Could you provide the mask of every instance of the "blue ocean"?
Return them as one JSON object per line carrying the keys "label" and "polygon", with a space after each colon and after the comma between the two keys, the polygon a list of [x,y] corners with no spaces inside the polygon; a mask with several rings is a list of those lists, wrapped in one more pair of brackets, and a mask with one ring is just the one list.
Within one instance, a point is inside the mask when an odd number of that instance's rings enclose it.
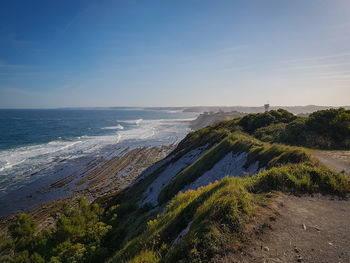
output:
{"label": "blue ocean", "polygon": [[112,109],[64,109],[42,110],[0,110],[0,198],[23,187],[43,176],[50,176],[56,165],[74,159],[85,160],[81,157],[93,156],[95,158],[99,156],[109,156],[118,145],[130,147],[147,147],[173,144],[181,140],[189,132],[188,121],[194,118],[196,114],[174,111],[122,108],[114,108]]}

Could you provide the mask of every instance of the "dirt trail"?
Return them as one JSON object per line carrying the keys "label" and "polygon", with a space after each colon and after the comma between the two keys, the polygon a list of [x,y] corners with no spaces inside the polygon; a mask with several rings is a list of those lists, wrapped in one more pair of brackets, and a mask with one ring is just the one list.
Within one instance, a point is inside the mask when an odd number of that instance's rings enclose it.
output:
{"label": "dirt trail", "polygon": [[350,176],[350,151],[313,151],[315,152],[311,152],[311,155],[325,165],[330,167],[339,172],[344,172],[346,175]]}
{"label": "dirt trail", "polygon": [[318,195],[313,197],[307,196],[300,197],[285,195],[281,195],[276,199],[280,213],[275,222],[271,222],[271,228],[254,238],[251,245],[244,252],[228,255],[216,262],[259,262],[263,263],[282,262],[315,262],[319,263],[342,262],[350,262],[350,200],[342,200],[328,196],[322,196]]}
{"label": "dirt trail", "polygon": [[[279,214],[276,219],[268,223],[269,228],[253,236],[249,247],[233,254],[229,254],[219,260],[213,262],[240,262],[244,263],[253,262],[269,263],[278,262],[315,262],[319,263],[350,262],[350,202],[349,197],[345,200],[332,196],[324,196],[320,195],[295,197],[297,196],[280,194],[275,201],[278,208]],[[310,151],[311,155],[321,163],[339,172],[343,172],[345,175],[350,176],[350,151]]]}

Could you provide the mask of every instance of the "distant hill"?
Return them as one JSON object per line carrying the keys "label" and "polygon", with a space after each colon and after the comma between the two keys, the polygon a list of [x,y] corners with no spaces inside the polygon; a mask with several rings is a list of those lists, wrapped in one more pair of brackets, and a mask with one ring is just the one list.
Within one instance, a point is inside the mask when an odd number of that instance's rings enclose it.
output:
{"label": "distant hill", "polygon": [[[265,111],[264,106],[253,107],[245,106],[196,106],[194,107],[184,107],[183,110],[185,112],[196,112],[200,113],[205,112],[217,112],[221,111],[226,112],[230,112],[234,111],[246,113],[258,113],[263,112]],[[339,108],[341,107],[330,106],[329,106],[328,106],[306,105],[308,106],[270,106],[270,110],[284,109],[294,114],[307,113],[311,113],[320,110],[324,110],[334,108]],[[340,106],[343,108],[348,109],[346,110],[350,109],[350,106]]]}
{"label": "distant hill", "polygon": [[198,130],[205,127],[210,125],[215,124],[220,121],[223,121],[237,118],[242,117],[246,115],[246,113],[245,113],[234,111],[230,112],[219,112],[215,113],[207,112],[200,114],[195,120],[191,121],[190,126],[191,130]]}

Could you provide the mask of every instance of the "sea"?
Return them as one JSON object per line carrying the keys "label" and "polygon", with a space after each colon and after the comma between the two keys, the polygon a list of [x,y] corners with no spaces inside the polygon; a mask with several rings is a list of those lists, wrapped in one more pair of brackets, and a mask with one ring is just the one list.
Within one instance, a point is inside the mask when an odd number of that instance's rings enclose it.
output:
{"label": "sea", "polygon": [[[58,109],[0,110],[0,215],[4,213],[1,204],[11,202],[11,198],[21,191],[26,189],[37,181],[43,181],[43,177],[47,178],[57,173],[57,169],[62,170],[66,163],[82,166],[92,158],[109,158],[115,153],[117,148],[149,147],[175,144],[182,140],[190,130],[189,121],[196,118],[196,114],[179,111],[140,109],[142,108],[113,108],[111,109]],[[60,170],[61,174],[65,172]]]}

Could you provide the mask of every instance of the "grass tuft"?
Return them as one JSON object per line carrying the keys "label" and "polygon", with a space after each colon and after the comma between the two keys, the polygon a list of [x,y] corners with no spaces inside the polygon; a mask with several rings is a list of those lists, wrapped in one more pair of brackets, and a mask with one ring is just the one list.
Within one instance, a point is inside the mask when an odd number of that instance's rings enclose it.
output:
{"label": "grass tuft", "polygon": [[344,195],[350,192],[350,179],[341,173],[337,173],[325,167],[318,165],[306,163],[302,163],[300,164],[291,164],[279,167],[275,167],[269,170],[264,171],[251,178],[252,182],[251,187],[251,191],[256,193],[263,192],[267,192],[275,190],[284,192],[299,193],[313,193],[318,192],[331,194]]}

